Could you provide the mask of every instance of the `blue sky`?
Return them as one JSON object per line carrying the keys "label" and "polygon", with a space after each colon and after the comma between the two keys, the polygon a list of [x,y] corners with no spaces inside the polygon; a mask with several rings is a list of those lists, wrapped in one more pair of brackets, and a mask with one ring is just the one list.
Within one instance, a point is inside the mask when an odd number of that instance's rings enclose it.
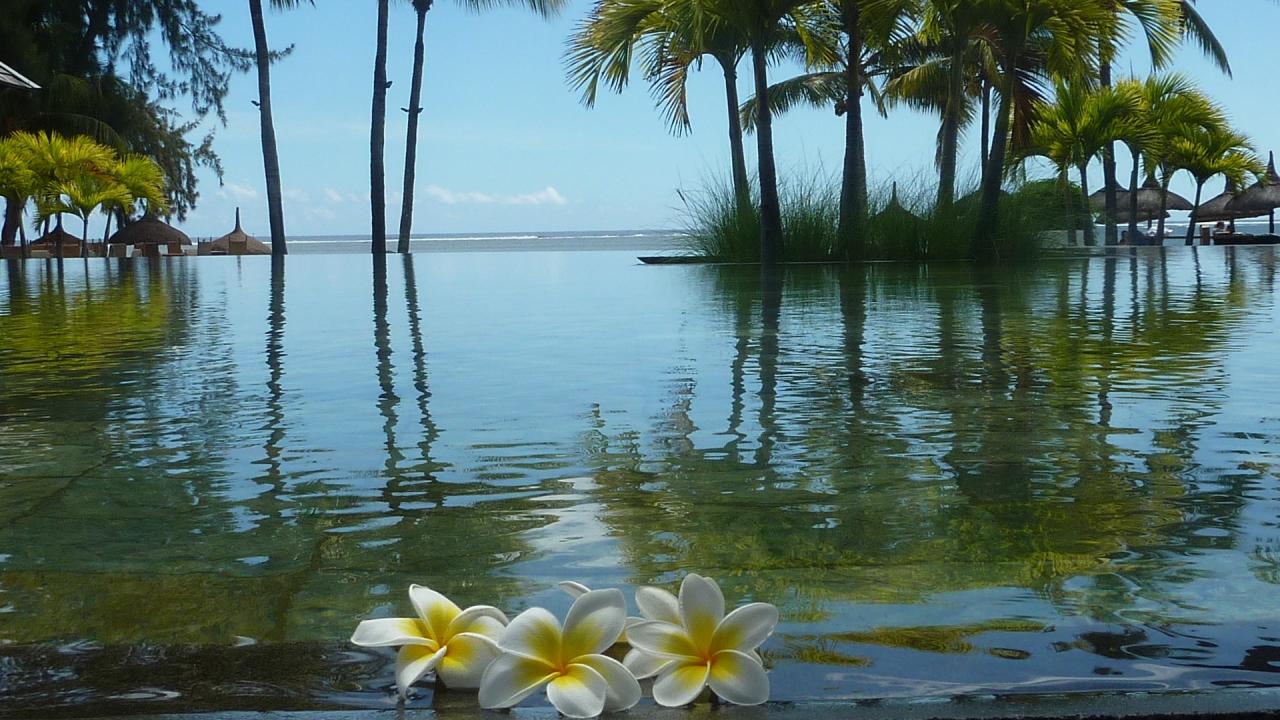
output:
{"label": "blue sky", "polygon": [[[547,21],[517,8],[468,13],[451,0],[439,0],[428,16],[423,125],[419,154],[415,233],[445,233],[656,228],[680,225],[678,187],[693,188],[728,167],[723,81],[712,65],[696,76],[690,88],[693,133],[683,137],[670,136],[645,87],[637,84],[622,95],[605,95],[595,109],[587,110],[565,83],[561,58],[564,40],[592,3],[575,0],[561,18]],[[273,69],[273,92],[289,235],[368,234],[368,146],[376,5],[367,0],[317,0],[317,7],[268,15],[268,31],[273,47],[295,46],[294,53]],[[1221,75],[1190,46],[1180,53],[1174,69],[1190,75],[1225,106],[1262,152],[1280,144],[1280,127],[1266,119],[1276,113],[1277,68],[1269,60],[1280,9],[1272,0],[1205,0],[1199,7],[1232,53],[1234,80]],[[211,174],[203,176],[201,202],[183,227],[193,236],[218,235],[228,231],[236,205],[243,208],[246,230],[268,235],[253,74],[233,80],[226,127],[218,129],[217,149],[223,158],[226,184],[221,189]],[[931,175],[937,118],[900,108],[884,120],[868,110],[867,141],[872,178],[913,180]],[[413,48],[414,16],[408,2],[393,2],[389,59],[390,90],[387,135],[388,227],[398,226],[406,115]],[[777,156],[784,175],[838,171],[843,149],[843,121],[828,110],[801,110],[778,120],[775,130]],[[224,14],[223,33],[230,42],[253,46],[246,2],[208,0],[207,9]],[[1117,69],[1145,74],[1149,65],[1136,50]],[[976,136],[966,141],[968,172],[975,172]],[[1173,189],[1190,193],[1190,181],[1180,177]],[[776,68],[778,79],[796,68]],[[743,76],[742,97],[752,94]],[[1215,180],[1207,192],[1221,191]]]}

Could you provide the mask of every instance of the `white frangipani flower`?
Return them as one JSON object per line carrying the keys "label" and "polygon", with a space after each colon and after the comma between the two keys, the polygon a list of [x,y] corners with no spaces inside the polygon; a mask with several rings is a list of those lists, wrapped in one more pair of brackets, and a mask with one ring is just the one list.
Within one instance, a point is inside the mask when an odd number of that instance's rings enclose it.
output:
{"label": "white frangipani flower", "polygon": [[481,707],[487,709],[511,708],[546,685],[548,698],[560,713],[570,718],[592,718],[602,713],[629,709],[640,701],[641,690],[637,680],[621,663],[600,653],[617,641],[626,622],[625,599],[619,590],[611,589],[584,592],[574,602],[563,625],[544,608],[531,608],[512,620],[498,643],[503,654],[489,666],[481,681],[479,699]]}
{"label": "white frangipani flower", "polygon": [[678,600],[663,591],[645,593],[645,604],[661,605],[661,612],[671,619],[647,621],[628,627],[628,639],[633,649],[626,659],[627,667],[638,677],[658,675],[653,687],[654,700],[664,706],[675,707],[692,703],[707,685],[722,699],[734,704],[753,705],[765,702],[769,695],[769,679],[755,650],[774,632],[779,618],[777,609],[769,603],[754,603],[743,606],[726,615],[723,595],[715,581],[690,573],[682,583]]}
{"label": "white frangipani flower", "polygon": [[361,622],[353,634],[350,642],[365,647],[399,647],[395,671],[397,687],[401,695],[407,696],[409,688],[419,679],[434,669],[445,686],[463,689],[476,689],[490,663],[501,654],[497,642],[508,620],[500,610],[489,606],[474,606],[463,610],[440,593],[420,585],[411,585],[409,591],[410,600],[418,617],[375,619]]}

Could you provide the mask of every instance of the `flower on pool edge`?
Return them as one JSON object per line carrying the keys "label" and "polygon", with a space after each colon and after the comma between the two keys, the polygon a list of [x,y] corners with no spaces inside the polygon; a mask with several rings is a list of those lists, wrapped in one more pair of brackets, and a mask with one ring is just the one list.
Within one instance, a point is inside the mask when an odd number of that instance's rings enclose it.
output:
{"label": "flower on pool edge", "polygon": [[651,620],[628,627],[628,639],[633,649],[626,659],[627,668],[637,677],[657,676],[653,686],[653,697],[661,706],[674,707],[690,704],[708,684],[722,700],[741,705],[754,705],[764,703],[769,697],[769,679],[755,650],[773,633],[779,618],[777,608],[767,603],[753,603],[740,607],[726,615],[723,595],[715,581],[690,573],[682,582],[677,603],[678,622]]}
{"label": "flower on pool edge", "polygon": [[410,585],[409,598],[418,618],[389,618],[362,621],[351,636],[351,642],[362,647],[399,647],[395,672],[397,688],[402,696],[406,696],[410,687],[428,672],[435,670],[439,679],[447,686],[463,689],[476,689],[488,665],[500,655],[497,643],[508,621],[499,609],[488,606],[475,606],[462,610],[442,594],[423,586]]}
{"label": "flower on pool edge", "polygon": [[543,608],[530,608],[512,620],[497,643],[502,653],[486,670],[480,684],[479,701],[483,709],[511,708],[546,685],[549,700],[561,714],[574,718],[590,718],[601,714],[629,709],[640,701],[641,691],[638,681],[621,663],[600,653],[617,641],[626,623],[625,599],[619,590],[587,591],[575,600],[562,626],[555,616]]}

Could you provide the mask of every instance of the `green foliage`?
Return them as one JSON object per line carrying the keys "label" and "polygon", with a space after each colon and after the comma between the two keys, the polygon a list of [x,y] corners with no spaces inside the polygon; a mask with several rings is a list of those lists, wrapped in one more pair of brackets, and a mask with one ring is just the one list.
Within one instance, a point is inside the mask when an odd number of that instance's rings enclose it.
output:
{"label": "green foliage", "polygon": [[[855,260],[882,261],[944,261],[970,258],[970,241],[976,224],[977,194],[964,198],[945,211],[936,206],[936,187],[923,181],[872,188],[869,200],[871,212],[864,229],[866,255],[854,258],[838,237],[839,203],[839,180],[819,174],[785,180],[780,187],[784,233],[783,260],[790,262],[821,262]],[[730,182],[718,179],[697,190],[679,192],[684,204],[684,231],[688,254],[724,262],[750,263],[759,262],[760,222],[755,209],[739,210]],[[1022,183],[1001,200],[1001,222],[997,239],[1000,258],[1031,257],[1040,249],[1042,233],[1066,227],[1068,212],[1080,222],[1079,187],[1051,180]]]}
{"label": "green foliage", "polygon": [[165,173],[151,158],[135,155],[120,157],[113,148],[101,144],[86,136],[65,136],[55,133],[19,132],[0,140],[0,195],[24,207],[29,200],[35,201],[37,222],[66,212],[79,217],[87,228],[89,217],[98,209],[123,211],[126,215],[133,213],[140,201],[150,210],[163,211],[167,209]]}

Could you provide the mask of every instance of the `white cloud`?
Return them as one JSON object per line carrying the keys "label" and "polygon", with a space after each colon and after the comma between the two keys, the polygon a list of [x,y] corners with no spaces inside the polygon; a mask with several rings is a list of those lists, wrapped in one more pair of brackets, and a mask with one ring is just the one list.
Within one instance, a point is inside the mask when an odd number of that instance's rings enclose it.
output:
{"label": "white cloud", "polygon": [[301,203],[311,203],[311,198],[310,194],[303,190],[299,189],[288,189],[283,191],[283,197],[289,200]]}
{"label": "white cloud", "polygon": [[340,192],[332,188],[325,188],[324,193],[327,200],[333,203],[339,203],[344,201],[344,195]]}
{"label": "white cloud", "polygon": [[536,192],[519,194],[494,194],[478,192],[459,192],[436,185],[429,185],[424,189],[427,196],[441,203],[448,205],[474,204],[481,205],[566,205],[569,201],[552,185]]}
{"label": "white cloud", "polygon": [[223,186],[218,192],[218,196],[224,199],[236,201],[255,200],[259,197],[257,190],[253,186],[246,184],[238,184],[232,181],[226,181]]}

